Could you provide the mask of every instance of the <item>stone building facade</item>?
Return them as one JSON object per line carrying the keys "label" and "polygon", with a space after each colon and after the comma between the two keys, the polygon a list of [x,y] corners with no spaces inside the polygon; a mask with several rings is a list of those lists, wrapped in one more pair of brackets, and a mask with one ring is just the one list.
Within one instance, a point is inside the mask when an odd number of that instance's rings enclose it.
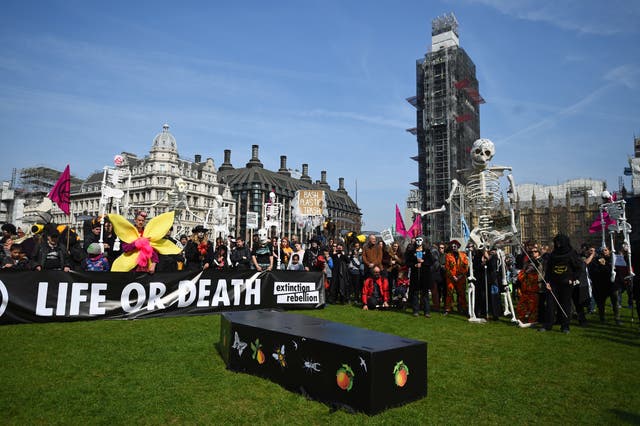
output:
{"label": "stone building facade", "polygon": [[[198,224],[210,226],[213,219],[214,212],[222,208],[228,212],[228,223],[233,224],[236,211],[235,202],[227,185],[218,181],[218,172],[213,160],[209,158],[203,161],[199,154],[192,161],[179,156],[175,137],[169,131],[169,126],[165,124],[161,132],[154,138],[148,155],[140,157],[132,153],[122,152],[117,165],[92,174],[81,184],[71,187],[71,215],[77,223],[89,217],[94,217],[101,213],[103,208],[100,204],[103,183],[125,192],[120,204],[120,214],[128,218],[133,218],[135,210],[144,210],[152,217],[174,209],[177,213],[174,224],[174,235],[191,234],[191,229]],[[69,219],[54,205],[54,221],[65,224]],[[117,209],[114,200],[110,198],[104,207],[106,213],[115,213]],[[118,173],[119,179],[113,183],[113,172]]]}
{"label": "stone building facade", "polygon": [[258,222],[262,227],[263,219],[263,205],[268,202],[270,191],[275,192],[276,202],[282,204],[284,212],[282,234],[289,236],[296,234],[304,241],[310,234],[299,228],[292,217],[291,204],[297,190],[324,190],[329,218],[335,228],[334,235],[339,235],[341,231],[360,231],[361,225],[361,213],[359,208],[344,188],[344,178],[339,178],[338,190],[332,190],[326,178],[326,171],[321,171],[321,179],[314,183],[309,175],[308,164],[302,164],[302,174],[298,177],[294,176],[287,166],[287,159],[284,155],[280,157],[280,169],[276,172],[265,169],[259,158],[259,145],[253,145],[251,158],[244,168],[234,168],[231,162],[231,150],[224,150],[224,161],[218,169],[220,180],[229,186],[236,205],[238,214],[235,219],[235,228],[238,234],[247,237],[251,234],[247,228],[247,212],[254,212],[258,214]]}

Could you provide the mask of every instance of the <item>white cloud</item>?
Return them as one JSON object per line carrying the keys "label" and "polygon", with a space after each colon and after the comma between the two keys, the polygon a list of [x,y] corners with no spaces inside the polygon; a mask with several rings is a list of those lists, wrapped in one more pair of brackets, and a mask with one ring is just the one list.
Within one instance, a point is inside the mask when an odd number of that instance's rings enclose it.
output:
{"label": "white cloud", "polygon": [[633,0],[611,0],[607,1],[595,0],[562,0],[554,1],[522,0],[466,0],[470,3],[477,3],[493,8],[506,15],[533,22],[542,22],[561,29],[584,34],[601,35],[636,34],[640,31],[638,23],[640,19],[640,2]]}
{"label": "white cloud", "polygon": [[622,65],[610,70],[605,74],[604,79],[613,83],[621,84],[625,86],[630,89],[635,89],[640,87],[639,80],[640,82],[640,67],[632,65]]}
{"label": "white cloud", "polygon": [[391,127],[399,129],[406,129],[413,123],[410,121],[406,121],[391,119],[383,117],[370,115],[366,115],[359,113],[344,111],[330,111],[322,109],[315,109],[313,110],[297,113],[299,116],[306,117],[324,117],[344,119],[353,120],[387,127]]}

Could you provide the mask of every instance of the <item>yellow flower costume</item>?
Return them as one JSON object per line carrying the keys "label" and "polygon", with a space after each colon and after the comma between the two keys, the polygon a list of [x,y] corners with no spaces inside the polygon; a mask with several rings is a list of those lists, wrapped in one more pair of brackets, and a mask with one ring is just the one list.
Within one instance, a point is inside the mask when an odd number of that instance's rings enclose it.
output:
{"label": "yellow flower costume", "polygon": [[154,250],[159,253],[167,255],[180,253],[181,249],[169,240],[164,238],[173,224],[175,212],[171,211],[155,217],[148,222],[144,229],[142,237],[137,230],[127,219],[120,215],[116,214],[109,214],[109,219],[113,225],[116,234],[120,240],[126,243],[135,245],[135,250],[121,254],[114,262],[110,271],[117,272],[127,272],[138,266],[147,268],[151,259]]}

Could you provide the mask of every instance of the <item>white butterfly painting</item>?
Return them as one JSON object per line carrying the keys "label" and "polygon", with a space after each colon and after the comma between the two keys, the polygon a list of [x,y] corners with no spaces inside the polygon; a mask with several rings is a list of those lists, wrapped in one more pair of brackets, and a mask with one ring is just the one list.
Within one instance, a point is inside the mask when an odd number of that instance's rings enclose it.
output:
{"label": "white butterfly painting", "polygon": [[243,350],[247,347],[247,343],[241,341],[237,332],[235,332],[234,338],[234,342],[232,346],[232,348],[237,349],[238,351],[239,356],[242,356]]}

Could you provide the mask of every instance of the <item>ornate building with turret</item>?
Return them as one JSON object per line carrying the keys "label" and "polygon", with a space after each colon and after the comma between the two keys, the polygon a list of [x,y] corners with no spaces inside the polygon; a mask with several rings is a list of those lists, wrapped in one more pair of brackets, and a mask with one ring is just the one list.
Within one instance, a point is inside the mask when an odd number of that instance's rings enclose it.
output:
{"label": "ornate building with turret", "polygon": [[[176,210],[174,235],[189,234],[194,226],[201,224],[209,227],[218,236],[213,225],[216,215],[224,212],[227,228],[231,234],[249,236],[247,225],[247,212],[255,212],[258,216],[259,227],[263,226],[263,207],[268,200],[270,192],[275,192],[277,202],[283,205],[283,235],[296,235],[305,240],[310,234],[299,228],[291,214],[291,203],[298,190],[324,190],[328,215],[323,229],[313,231],[327,230],[337,236],[343,231],[360,231],[362,215],[359,208],[346,191],[343,178],[338,178],[338,188],[333,191],[327,180],[327,171],[320,171],[321,179],[313,182],[309,174],[308,164],[302,164],[302,174],[287,168],[286,156],[281,156],[279,171],[266,170],[259,158],[258,145],[253,145],[251,158],[243,168],[235,168],[231,163],[231,150],[224,150],[224,162],[217,168],[212,158],[203,159],[197,154],[192,161],[179,156],[175,137],[169,132],[169,126],[165,124],[159,134],[154,138],[148,155],[141,157],[134,153],[124,152],[117,156],[114,164],[92,174],[85,180],[71,185],[71,218],[67,217],[55,204],[52,209],[53,221],[57,223],[70,223],[80,230],[84,220],[96,217],[102,212],[111,213],[119,212],[130,219],[136,210],[145,210],[152,217],[171,210]],[[105,185],[122,192],[122,198],[101,199]]]}
{"label": "ornate building with turret", "polygon": [[[192,161],[179,156],[175,137],[169,132],[169,126],[165,124],[160,133],[155,136],[149,154],[143,157],[127,152],[122,153],[117,164],[102,171],[91,174],[83,183],[71,187],[71,216],[78,223],[87,218],[96,216],[102,212],[101,199],[102,187],[106,184],[122,191],[124,195],[120,203],[120,214],[131,219],[136,210],[144,210],[152,217],[175,209],[177,213],[174,223],[174,234],[190,234],[193,227],[199,224],[210,224],[215,210],[223,208],[229,213],[229,223],[233,224],[236,213],[236,205],[228,186],[218,181],[218,172],[212,158],[207,158],[204,162],[199,154]],[[106,213],[115,213],[117,209],[115,199],[108,199],[104,207]],[[56,207],[54,221],[65,224],[69,219]],[[117,176],[114,182],[114,172]]]}

